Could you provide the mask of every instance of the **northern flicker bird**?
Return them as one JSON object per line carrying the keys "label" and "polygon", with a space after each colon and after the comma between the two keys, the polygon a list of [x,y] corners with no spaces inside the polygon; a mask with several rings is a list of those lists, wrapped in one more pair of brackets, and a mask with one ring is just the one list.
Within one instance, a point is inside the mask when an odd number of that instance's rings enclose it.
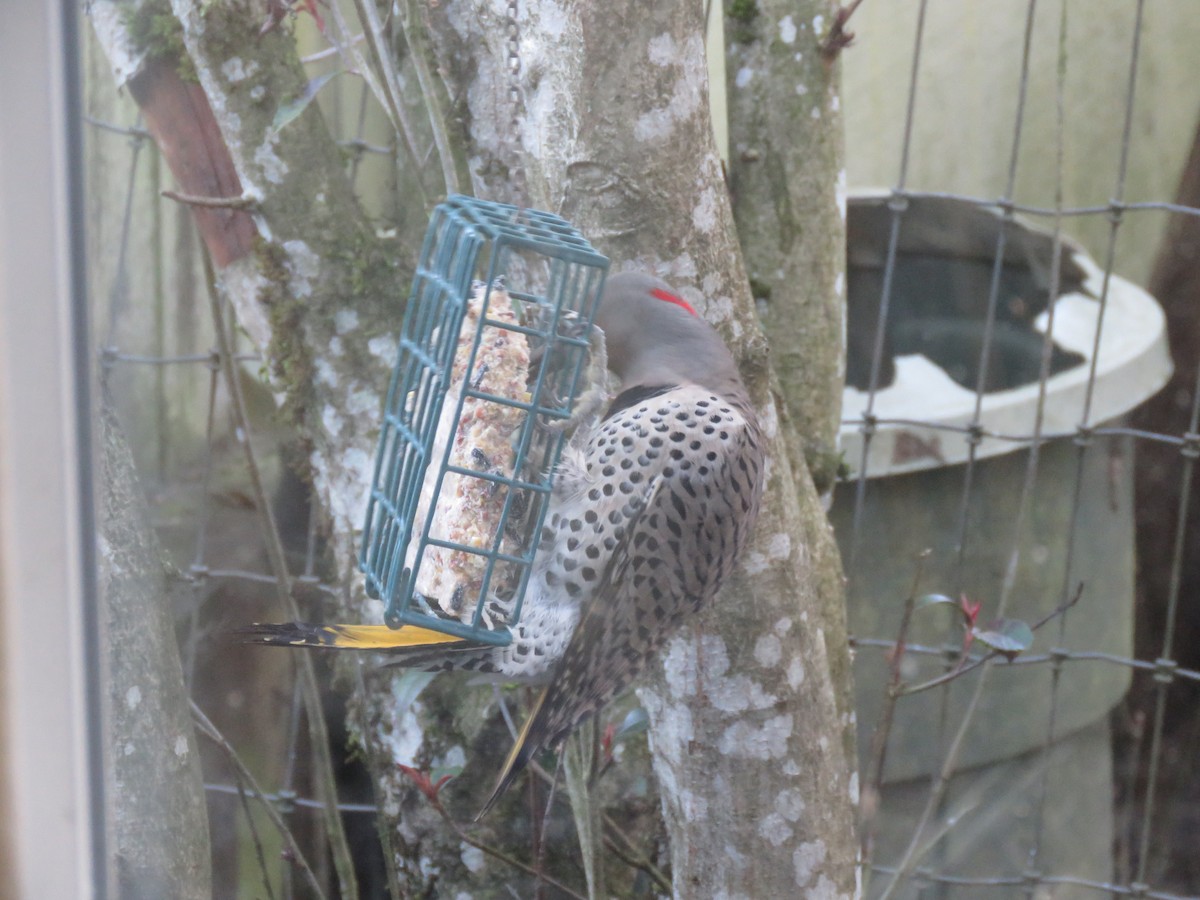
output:
{"label": "northern flicker bird", "polygon": [[[508,646],[484,646],[417,627],[264,625],[249,629],[256,641],[269,644],[381,650],[396,664],[433,671],[467,670],[504,681],[546,685],[508,757],[483,815],[539,750],[555,746],[632,682],[673,631],[712,598],[731,572],[758,513],[762,489],[764,447],[761,431],[733,359],[717,332],[665,282],[643,273],[624,273],[608,278],[595,319],[606,338],[608,364],[621,389],[599,422],[573,438],[560,463],[520,617]],[[505,609],[497,608],[494,617],[503,621]]]}

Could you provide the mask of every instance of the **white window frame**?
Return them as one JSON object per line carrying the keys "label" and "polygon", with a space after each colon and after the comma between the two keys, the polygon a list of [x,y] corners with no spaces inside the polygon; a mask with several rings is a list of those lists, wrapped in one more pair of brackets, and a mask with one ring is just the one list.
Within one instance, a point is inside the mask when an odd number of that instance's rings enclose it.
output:
{"label": "white window frame", "polygon": [[0,894],[24,898],[102,898],[108,895],[105,870],[102,746],[99,708],[103,685],[98,669],[88,381],[89,363],[83,283],[82,200],[80,188],[78,2],[21,0],[6,4],[0,35],[0,873]]}

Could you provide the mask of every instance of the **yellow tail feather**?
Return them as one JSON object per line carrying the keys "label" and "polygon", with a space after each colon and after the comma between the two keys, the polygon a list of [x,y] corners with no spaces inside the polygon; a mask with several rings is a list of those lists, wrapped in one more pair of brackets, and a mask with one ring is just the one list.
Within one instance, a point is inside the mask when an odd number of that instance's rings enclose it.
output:
{"label": "yellow tail feather", "polygon": [[525,767],[533,754],[538,748],[528,746],[528,740],[536,720],[549,691],[548,687],[540,693],[503,765],[495,787],[485,804],[476,817],[477,822],[487,813]]}
{"label": "yellow tail feather", "polygon": [[462,638],[418,626],[409,626],[393,629],[385,625],[326,625],[321,629],[332,634],[332,646],[343,648],[364,649],[382,649],[425,646],[439,644],[465,642]]}
{"label": "yellow tail feather", "polygon": [[345,624],[313,625],[305,623],[259,624],[239,631],[249,636],[250,642],[279,646],[302,646],[362,650],[383,650],[413,648],[443,644],[468,643],[465,639],[417,626],[405,626],[396,630],[384,625],[353,625]]}

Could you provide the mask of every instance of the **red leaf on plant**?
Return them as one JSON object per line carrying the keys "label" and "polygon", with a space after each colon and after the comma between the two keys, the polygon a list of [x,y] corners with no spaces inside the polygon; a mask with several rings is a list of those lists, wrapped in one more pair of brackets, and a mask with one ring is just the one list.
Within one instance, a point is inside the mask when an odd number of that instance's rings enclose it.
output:
{"label": "red leaf on plant", "polygon": [[397,763],[397,768],[406,775],[425,796],[433,803],[438,803],[437,793],[443,783],[450,776],[445,776],[436,787],[431,782],[427,774],[413,767]]}
{"label": "red leaf on plant", "polygon": [[325,25],[317,7],[316,0],[301,0],[300,4],[313,18],[320,32],[325,35]]}
{"label": "red leaf on plant", "polygon": [[982,606],[982,601],[971,601],[964,593],[960,598],[960,608],[967,622],[968,627],[973,627],[976,623],[980,611]]}
{"label": "red leaf on plant", "polygon": [[404,764],[397,763],[397,768],[407,776],[435,807],[441,808],[439,793],[446,783],[453,779],[457,775],[457,770],[441,775],[436,782],[431,780],[430,774]]}
{"label": "red leaf on plant", "polygon": [[289,4],[283,0],[268,0],[266,5],[267,9],[267,15],[258,33],[259,38],[276,29],[286,16],[290,10]]}

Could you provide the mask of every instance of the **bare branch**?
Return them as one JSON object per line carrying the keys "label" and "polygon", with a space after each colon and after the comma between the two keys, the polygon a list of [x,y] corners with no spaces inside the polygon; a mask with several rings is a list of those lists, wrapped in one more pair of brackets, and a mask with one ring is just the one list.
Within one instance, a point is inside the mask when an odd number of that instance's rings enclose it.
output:
{"label": "bare branch", "polygon": [[258,208],[258,199],[244,194],[237,197],[207,197],[185,194],[171,190],[162,190],[161,196],[184,204],[207,208],[223,208],[243,210]]}
{"label": "bare branch", "polygon": [[822,41],[819,48],[823,59],[827,64],[831,64],[835,61],[842,51],[852,45],[855,37],[854,33],[847,30],[845,26],[863,0],[853,0],[848,6],[839,7],[835,15],[834,21],[828,34]]}
{"label": "bare branch", "polygon": [[194,701],[190,701],[192,715],[199,731],[222,750],[235,770],[239,779],[249,786],[250,793],[262,802],[263,809],[278,831],[315,894],[323,900],[326,896],[297,842],[279,813],[269,801],[266,794],[262,789],[235,749],[223,736]]}

